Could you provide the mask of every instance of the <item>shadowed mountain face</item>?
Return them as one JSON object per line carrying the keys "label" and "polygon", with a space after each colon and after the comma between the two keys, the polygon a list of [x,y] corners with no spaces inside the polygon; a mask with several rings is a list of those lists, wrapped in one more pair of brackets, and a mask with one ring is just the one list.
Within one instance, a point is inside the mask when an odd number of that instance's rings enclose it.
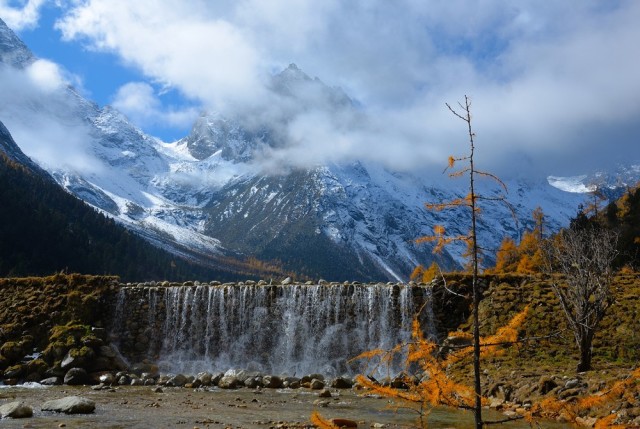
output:
{"label": "shadowed mountain face", "polygon": [[50,175],[36,165],[18,148],[5,126],[0,122],[0,230],[0,276],[46,275],[62,271],[120,275],[123,280],[180,279],[208,276],[227,278],[236,277],[229,271],[211,269],[189,263],[165,252],[153,246],[60,188]]}
{"label": "shadowed mountain face", "polygon": [[[272,78],[270,91],[282,114],[270,120],[261,116],[233,117],[203,113],[188,136],[174,143],[165,143],[143,133],[112,107],[99,107],[68,87],[12,94],[11,102],[0,104],[0,116],[23,148],[70,148],[80,161],[26,152],[55,178],[61,186],[129,229],[170,252],[219,268],[222,260],[255,257],[301,275],[332,280],[406,280],[416,264],[428,264],[436,258],[446,268],[460,267],[465,246],[453,246],[440,256],[433,256],[430,245],[415,245],[415,238],[432,234],[434,225],[442,224],[453,234],[467,234],[470,217],[465,212],[436,213],[425,210],[424,202],[440,202],[462,197],[468,192],[458,183],[432,182],[426,174],[395,172],[376,164],[361,162],[337,163],[294,170],[285,165],[271,163],[267,172],[262,161],[272,152],[291,144],[283,131],[296,113],[309,110],[336,111],[356,120],[363,115],[345,93],[305,74],[293,64]],[[585,196],[561,191],[544,182],[519,181],[509,182],[511,203],[515,206],[521,229],[529,224],[532,209],[540,205],[546,213],[550,232],[568,223]],[[487,248],[497,248],[504,235],[518,236],[519,232],[505,208],[489,204],[482,214],[482,238]],[[35,60],[25,45],[0,21],[0,66],[20,77],[21,69]]]}

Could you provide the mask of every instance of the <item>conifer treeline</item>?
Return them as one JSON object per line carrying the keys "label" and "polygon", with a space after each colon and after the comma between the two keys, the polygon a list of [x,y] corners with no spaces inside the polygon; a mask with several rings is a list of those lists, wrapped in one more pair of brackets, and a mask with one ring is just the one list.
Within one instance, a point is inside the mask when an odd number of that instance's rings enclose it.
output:
{"label": "conifer treeline", "polygon": [[39,172],[35,172],[8,158],[5,154],[0,152],[0,277],[16,276],[47,275],[62,271],[98,274],[119,275],[123,281],[207,279],[228,279],[232,277],[231,273],[202,267],[177,258],[149,244],[142,239],[91,208],[75,197],[62,190],[53,180]]}
{"label": "conifer treeline", "polygon": [[[604,210],[599,210],[597,205],[591,204],[588,208],[580,207],[577,214],[571,221],[569,228],[578,230],[588,228],[607,229],[617,234],[618,257],[615,262],[615,269],[640,270],[640,185],[630,189],[618,200],[610,203]],[[528,274],[542,271],[543,260],[541,245],[545,239],[544,226],[544,215],[541,209],[537,209],[532,213],[535,225],[532,231],[526,231],[518,244],[510,236],[504,239],[496,255],[496,266],[488,271],[495,273],[513,273]]]}
{"label": "conifer treeline", "polygon": [[[593,228],[607,229],[613,232],[618,236],[617,245],[618,254],[614,268],[638,272],[640,268],[640,184],[628,189],[624,195],[601,210],[592,204],[587,208],[580,207],[575,217],[570,221],[570,228],[576,229]],[[509,273],[530,274],[542,271],[544,262],[542,248],[543,241],[549,238],[545,228],[544,213],[538,207],[533,213],[534,228],[524,232],[519,242],[510,237],[504,239],[496,253],[496,263],[494,267],[488,268],[484,272],[491,274]],[[440,268],[434,263],[429,267],[418,266],[411,275],[411,279],[427,282],[441,275]]]}
{"label": "conifer treeline", "polygon": [[[604,210],[598,210],[598,206],[593,204],[586,209],[580,207],[576,216],[571,220],[570,228],[578,230],[588,228],[605,229],[613,232],[618,236],[617,244],[618,256],[615,262],[615,268],[638,271],[640,267],[640,184],[633,188],[629,188],[625,194],[618,200],[610,203]],[[496,266],[490,272],[498,273],[515,272],[525,274],[542,271],[543,260],[541,245],[545,239],[544,228],[544,215],[540,209],[536,209],[533,214],[535,225],[532,231],[525,231],[519,244],[509,237],[504,239],[496,255]]]}

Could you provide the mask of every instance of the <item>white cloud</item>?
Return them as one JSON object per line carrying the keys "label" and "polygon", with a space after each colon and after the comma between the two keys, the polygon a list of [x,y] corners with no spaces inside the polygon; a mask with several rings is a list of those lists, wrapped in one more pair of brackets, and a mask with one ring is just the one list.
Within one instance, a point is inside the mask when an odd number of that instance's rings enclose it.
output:
{"label": "white cloud", "polygon": [[40,17],[40,10],[47,0],[20,0],[16,1],[6,0],[0,0],[0,15],[7,25],[14,30],[18,31],[36,26]]}
{"label": "white cloud", "polygon": [[144,126],[156,125],[162,127],[172,127],[187,128],[193,123],[199,112],[194,108],[188,108],[178,109],[164,106],[156,95],[154,89],[150,84],[143,82],[129,82],[119,88],[113,100],[112,105],[135,123]]}
{"label": "white cloud", "polygon": [[47,60],[39,59],[27,66],[26,72],[32,83],[45,92],[51,92],[61,88],[68,83],[64,77],[61,69],[57,64]]}
{"label": "white cloud", "polygon": [[[489,0],[482,2],[422,0],[321,1],[305,0],[182,1],[176,0],[87,0],[73,4],[58,25],[68,40],[81,40],[93,49],[114,53],[155,81],[166,83],[213,110],[277,124],[285,143],[268,154],[276,162],[301,163],[363,158],[381,160],[395,167],[416,168],[465,149],[464,126],[447,112],[444,103],[454,103],[468,93],[473,99],[480,158],[488,165],[524,172],[526,165],[514,165],[513,159],[526,160],[540,174],[640,157],[638,136],[640,125],[640,58],[634,54],[640,35],[640,3],[631,0],[564,2]],[[269,74],[282,68],[293,61],[311,75],[321,76],[324,82],[340,86],[361,103],[368,119],[353,120],[345,111],[325,105],[302,109],[268,91]],[[148,97],[131,98],[130,111],[160,110]]]}
{"label": "white cloud", "polygon": [[137,68],[153,79],[179,88],[190,98],[202,100],[217,106],[222,106],[231,101],[248,101],[261,89],[257,74],[259,68],[258,55],[240,30],[225,20],[208,16],[201,1],[187,3],[177,0],[154,2],[119,0],[92,0],[78,5],[57,25],[66,39],[80,38],[87,41],[91,48],[116,53],[127,63]]}
{"label": "white cloud", "polygon": [[25,70],[20,70],[0,65],[0,91],[2,98],[0,105],[0,119],[6,126],[21,149],[29,156],[41,164],[54,169],[65,168],[78,171],[93,172],[101,167],[91,153],[90,145],[92,141],[90,131],[76,111],[77,105],[69,101],[69,94],[57,67],[46,61],[37,61]]}

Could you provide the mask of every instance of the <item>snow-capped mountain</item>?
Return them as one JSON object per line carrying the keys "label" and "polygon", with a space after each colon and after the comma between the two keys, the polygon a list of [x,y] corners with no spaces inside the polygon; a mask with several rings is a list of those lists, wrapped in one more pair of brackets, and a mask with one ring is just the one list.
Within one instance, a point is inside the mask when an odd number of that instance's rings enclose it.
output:
{"label": "snow-capped mountain", "polygon": [[[435,203],[463,197],[468,190],[446,179],[436,183],[428,176],[394,172],[373,163],[354,162],[267,174],[254,162],[261,154],[282,144],[277,123],[248,124],[240,118],[226,118],[222,115],[203,113],[187,137],[169,144],[144,134],[112,107],[99,107],[68,86],[16,94],[0,106],[0,117],[27,154],[42,164],[65,189],[163,248],[209,263],[225,255],[240,255],[280,263],[285,269],[305,275],[333,280],[406,280],[416,264],[428,264],[436,257],[443,266],[454,267],[462,264],[463,245],[451,247],[443,254],[434,257],[429,244],[415,245],[415,238],[432,234],[433,225],[442,224],[453,234],[466,234],[469,222],[466,212],[434,212],[424,209],[424,202]],[[510,181],[509,200],[514,207],[520,224],[514,224],[508,209],[497,204],[485,207],[481,221],[483,246],[496,249],[504,235],[516,236],[530,224],[531,210],[540,205],[547,216],[548,232],[568,224],[585,195],[564,191],[560,179],[550,179],[554,187],[545,182]],[[341,89],[331,88],[292,65],[272,79],[272,90],[286,108],[305,110],[319,101],[334,109],[355,109],[354,104]],[[0,20],[0,72],[18,75],[38,61]],[[74,152],[83,155],[69,160],[27,151],[33,139],[45,139],[53,147],[75,142]]]}
{"label": "snow-capped mountain", "polygon": [[561,190],[572,193],[590,193],[597,192],[610,200],[617,199],[630,187],[636,186],[640,178],[640,165],[630,165],[628,166],[619,166],[615,171],[609,172],[598,172],[576,176],[564,177],[560,177],[552,176],[548,177],[549,184]]}

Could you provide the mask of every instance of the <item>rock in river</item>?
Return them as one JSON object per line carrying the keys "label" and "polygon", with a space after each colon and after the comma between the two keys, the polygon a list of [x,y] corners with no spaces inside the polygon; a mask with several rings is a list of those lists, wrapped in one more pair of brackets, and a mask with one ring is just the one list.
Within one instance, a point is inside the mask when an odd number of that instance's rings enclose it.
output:
{"label": "rock in river", "polygon": [[32,409],[28,406],[23,403],[18,401],[4,404],[0,407],[0,418],[25,418],[32,417],[33,413]]}
{"label": "rock in river", "polygon": [[69,414],[89,414],[94,412],[95,408],[95,403],[88,399],[76,396],[71,396],[60,399],[47,401],[41,407],[42,411],[51,411]]}

